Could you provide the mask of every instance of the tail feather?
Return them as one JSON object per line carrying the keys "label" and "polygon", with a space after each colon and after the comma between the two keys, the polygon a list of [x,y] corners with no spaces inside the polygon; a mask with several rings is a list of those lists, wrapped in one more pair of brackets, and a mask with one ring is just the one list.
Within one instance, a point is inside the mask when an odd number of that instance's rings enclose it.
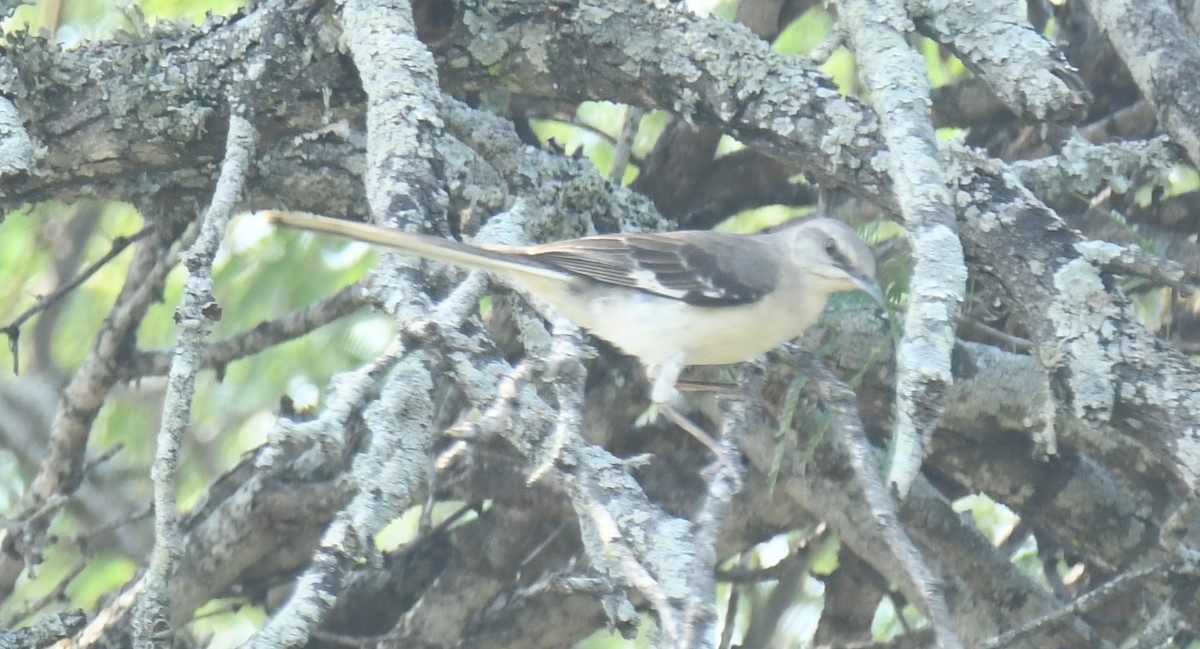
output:
{"label": "tail feather", "polygon": [[345,237],[392,249],[410,252],[419,256],[471,269],[495,273],[504,276],[533,276],[563,281],[569,279],[569,275],[563,271],[544,265],[518,254],[479,247],[440,237],[388,229],[373,225],[296,212],[278,211],[263,211],[262,215],[271,224]]}

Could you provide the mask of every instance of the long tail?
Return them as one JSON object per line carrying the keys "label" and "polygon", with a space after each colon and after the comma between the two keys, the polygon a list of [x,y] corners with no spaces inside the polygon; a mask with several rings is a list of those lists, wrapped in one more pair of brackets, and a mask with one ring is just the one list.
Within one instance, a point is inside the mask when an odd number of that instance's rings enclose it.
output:
{"label": "long tail", "polygon": [[534,276],[561,281],[568,278],[566,273],[541,264],[514,253],[478,247],[453,240],[421,234],[398,231],[369,224],[348,221],[298,212],[276,211],[262,211],[262,215],[272,224],[344,237],[369,243],[388,248],[410,252],[423,257],[472,269],[490,272],[505,276],[529,277]]}

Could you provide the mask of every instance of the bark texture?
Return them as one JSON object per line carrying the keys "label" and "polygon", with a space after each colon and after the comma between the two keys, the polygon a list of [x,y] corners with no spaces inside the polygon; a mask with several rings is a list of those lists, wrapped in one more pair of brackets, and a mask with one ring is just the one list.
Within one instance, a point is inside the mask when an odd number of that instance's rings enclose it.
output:
{"label": "bark texture", "polygon": [[[51,297],[34,326],[16,314],[3,330],[27,362],[17,380],[0,383],[0,446],[10,448],[28,487],[0,529],[0,612],[29,613],[27,629],[0,633],[0,646],[155,646],[189,636],[196,612],[217,598],[240,598],[267,610],[251,646],[566,647],[604,628],[630,637],[650,614],[660,647],[718,647],[729,619],[715,583],[726,580],[735,593],[778,579],[777,595],[752,607],[744,646],[776,646],[817,547],[841,543],[815,639],[828,646],[870,640],[871,611],[883,597],[923,615],[896,646],[1093,647],[1184,645],[1200,632],[1194,553],[1200,545],[1200,365],[1200,310],[1181,296],[1200,280],[1195,188],[1166,193],[1171,169],[1199,162],[1196,25],[1166,2],[1030,1],[1021,16],[1007,2],[829,2],[831,28],[818,56],[846,44],[858,61],[859,85],[845,95],[810,58],[774,52],[768,43],[813,2],[743,0],[734,21],[697,17],[676,4],[620,0],[442,0],[355,2],[265,0],[244,13],[191,26],[162,23],[65,51],[28,32],[11,33],[0,68],[0,206],[117,200],[136,206],[148,229],[112,243],[112,256],[131,246],[122,287],[79,366],[56,368],[45,331],[63,320]],[[739,467],[713,465],[708,449],[659,420],[640,426],[647,387],[634,362],[482,278],[390,255],[361,282],[226,339],[205,338],[222,309],[207,292],[219,233],[233,209],[291,208],[506,245],[607,232],[707,227],[736,210],[772,203],[822,210],[861,225],[892,221],[904,232],[878,249],[892,304],[886,318],[853,299],[832,304],[825,322],[800,342],[714,378],[738,382],[739,399],[699,394],[692,416],[720,436]],[[269,438],[220,476],[180,518],[162,514],[181,478],[174,460],[198,415],[188,409],[191,381],[368,308],[387,315],[397,335],[386,351],[328,381],[319,412],[294,412],[286,401]],[[50,526],[67,513],[102,532],[94,542],[147,570],[79,615],[10,601],[24,574],[64,542]],[[533,141],[538,119],[564,119],[590,99],[670,114],[631,187],[612,184],[587,161]],[[161,405],[155,530],[145,525],[150,466],[106,479],[93,427],[118,392],[149,393],[169,374],[173,398]],[[142,344],[138,332],[177,266],[193,279],[176,322],[188,332],[174,352]],[[375,534],[406,510],[454,501],[463,509],[392,552],[379,551]],[[87,275],[85,248],[100,219],[85,211],[58,235],[60,276]],[[989,539],[953,503],[983,493],[1017,514],[1009,533]],[[925,37],[975,73],[934,89],[916,43]],[[791,555],[773,569],[726,561],[786,532]],[[721,136],[734,136],[747,148],[718,156]],[[951,143],[934,130],[950,124],[964,133]],[[128,529],[111,535],[116,510]],[[1040,32],[1053,16],[1053,41]]]}

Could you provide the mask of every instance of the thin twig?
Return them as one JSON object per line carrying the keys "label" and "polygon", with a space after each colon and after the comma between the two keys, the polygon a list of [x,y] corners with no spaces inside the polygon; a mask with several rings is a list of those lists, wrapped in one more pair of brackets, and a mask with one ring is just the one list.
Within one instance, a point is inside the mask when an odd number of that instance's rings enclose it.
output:
{"label": "thin twig", "polygon": [[[732,645],[733,635],[735,628],[736,617],[739,606],[741,593],[741,585],[733,584],[730,588],[730,593],[727,603],[724,623],[718,645],[719,649],[729,649]],[[742,561],[745,561],[744,556]]]}
{"label": "thin twig", "polygon": [[1061,609],[1035,619],[1018,628],[994,637],[981,644],[980,649],[996,649],[1013,644],[1031,634],[1065,622],[1093,610],[1116,595],[1148,577],[1165,572],[1171,568],[1174,562],[1163,562],[1123,574],[1085,594]]}
{"label": "thin twig", "polygon": [[802,540],[791,553],[776,563],[767,567],[752,569],[740,566],[730,570],[718,570],[717,575],[718,580],[733,584],[740,584],[759,583],[778,579],[788,568],[790,564],[807,562],[810,558],[813,542],[824,537],[827,529],[825,523],[820,523],[813,533]]}
{"label": "thin twig", "polygon": [[469,512],[478,510],[478,506],[474,504],[468,504],[461,507],[436,525],[432,525],[426,530],[421,531],[412,539],[392,552],[391,556],[401,556],[410,553],[419,547],[422,543],[446,530]]}
{"label": "thin twig", "polygon": [[156,450],[151,469],[155,508],[154,545],[145,573],[145,590],[134,612],[134,647],[148,649],[158,644],[160,635],[171,634],[169,577],[177,567],[182,546],[177,499],[179,460],[183,437],[191,427],[196,375],[201,365],[201,350],[215,323],[221,316],[221,310],[212,295],[212,263],[236,205],[240,199],[255,145],[256,131],[249,120],[236,110],[230,114],[225,146],[225,153],[209,207],[201,221],[200,232],[188,251],[185,263],[189,272],[184,284],[184,293],[174,319],[180,330],[169,371],[162,409],[162,422],[156,438]]}
{"label": "thin twig", "polygon": [[989,338],[1008,347],[1011,351],[1029,353],[1034,349],[1034,345],[1031,341],[1006,333],[977,320],[965,318],[959,322],[965,328],[983,337]]}
{"label": "thin twig", "polygon": [[626,116],[620,133],[616,140],[609,177],[612,183],[618,185],[622,184],[631,155],[633,142],[645,110],[630,105],[626,110]]}
{"label": "thin twig", "polygon": [[[212,343],[202,350],[202,366],[220,368],[240,359],[255,355],[270,347],[301,337],[354,311],[367,303],[364,293],[365,280],[348,285],[329,297],[275,319],[261,323],[249,330]],[[173,351],[168,350],[138,352],[122,370],[121,379],[127,381],[149,376],[160,376],[167,373]]]}
{"label": "thin twig", "polygon": [[90,565],[90,561],[94,558],[91,551],[94,539],[124,526],[148,517],[151,511],[151,507],[147,507],[128,516],[117,518],[96,528],[75,534],[65,541],[77,546],[81,556],[60,579],[53,589],[41,597],[25,603],[22,610],[13,612],[6,620],[0,621],[0,628],[14,628],[19,621],[29,618],[53,603],[66,600],[65,591],[79,574]]}
{"label": "thin twig", "polygon": [[130,245],[146,236],[153,230],[150,226],[132,235],[115,238],[109,251],[95,262],[50,294],[42,297],[31,307],[0,329],[9,338],[11,351],[13,358],[13,374],[19,374],[19,364],[18,343],[20,335],[20,327],[29,319],[53,305],[97,272]]}

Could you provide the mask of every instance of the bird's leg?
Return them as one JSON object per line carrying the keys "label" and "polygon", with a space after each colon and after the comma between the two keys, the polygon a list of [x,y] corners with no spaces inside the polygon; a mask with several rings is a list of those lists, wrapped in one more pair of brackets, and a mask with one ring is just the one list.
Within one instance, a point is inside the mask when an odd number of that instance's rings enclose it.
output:
{"label": "bird's leg", "polygon": [[666,419],[679,427],[708,448],[722,464],[734,466],[733,462],[718,441],[695,423],[680,413],[669,403],[656,404],[657,409]]}
{"label": "bird's leg", "polygon": [[670,356],[663,364],[646,370],[653,380],[651,392],[651,401],[656,405],[669,403],[680,395],[676,385],[680,375],[686,364],[686,355],[683,351]]}
{"label": "bird's leg", "polygon": [[[646,369],[653,381],[651,392],[652,408],[707,447],[721,463],[732,466],[732,461],[726,452],[716,440],[699,426],[675,409],[671,402],[682,397],[677,387],[678,378],[686,364],[686,354],[680,352],[667,359],[664,363],[656,367]],[[653,420],[652,413],[649,420]]]}
{"label": "bird's leg", "polygon": [[665,364],[647,370],[653,380],[651,399],[656,403],[668,403],[677,399],[680,392],[703,392],[726,396],[745,396],[740,387],[735,383],[719,381],[687,380],[678,378],[686,365],[686,356],[681,353],[671,357]]}

